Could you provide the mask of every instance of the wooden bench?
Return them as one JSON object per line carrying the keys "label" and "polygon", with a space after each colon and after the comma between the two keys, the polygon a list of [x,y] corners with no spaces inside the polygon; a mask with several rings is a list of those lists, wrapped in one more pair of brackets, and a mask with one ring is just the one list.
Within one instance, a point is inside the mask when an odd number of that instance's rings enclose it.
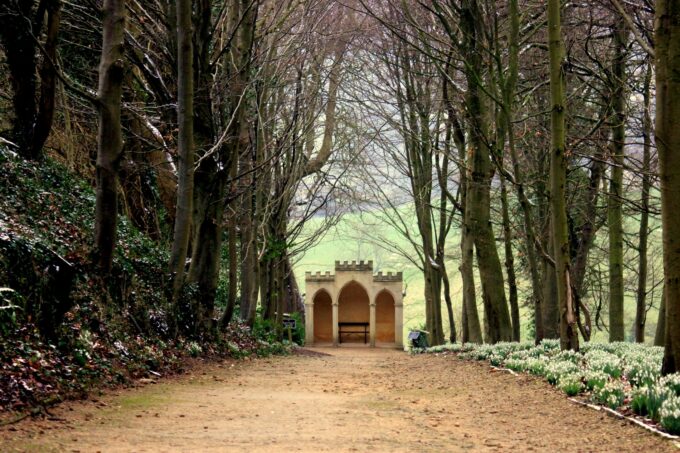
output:
{"label": "wooden bench", "polygon": [[368,343],[369,330],[370,322],[339,322],[338,324],[339,330],[338,335],[338,339],[339,343],[342,343],[342,334],[350,335],[354,334],[363,335],[364,339],[364,344]]}

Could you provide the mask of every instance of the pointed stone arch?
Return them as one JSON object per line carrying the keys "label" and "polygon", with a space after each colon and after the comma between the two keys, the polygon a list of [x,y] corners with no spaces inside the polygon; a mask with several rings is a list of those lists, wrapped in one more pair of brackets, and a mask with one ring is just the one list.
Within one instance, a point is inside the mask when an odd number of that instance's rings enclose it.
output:
{"label": "pointed stone arch", "polygon": [[322,288],[315,293],[313,297],[314,310],[313,314],[314,328],[313,337],[315,343],[332,343],[333,339],[333,315],[332,298],[330,294],[327,290]]}
{"label": "pointed stone arch", "polygon": [[[370,323],[370,297],[367,289],[360,283],[355,280],[351,280],[342,287],[338,294],[338,321],[340,324],[345,323]],[[364,337],[354,334],[350,334],[340,338],[338,342],[347,343],[351,343],[364,342]]]}
{"label": "pointed stone arch", "polygon": [[375,301],[376,305],[375,310],[376,327],[375,340],[379,343],[391,343],[395,342],[396,323],[395,320],[395,299],[391,292],[386,289],[382,289],[376,296]]}

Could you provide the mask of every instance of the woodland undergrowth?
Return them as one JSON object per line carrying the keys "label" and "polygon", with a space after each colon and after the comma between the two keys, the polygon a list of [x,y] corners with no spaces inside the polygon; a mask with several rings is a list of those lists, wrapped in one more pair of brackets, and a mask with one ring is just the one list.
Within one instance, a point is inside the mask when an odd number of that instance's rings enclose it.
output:
{"label": "woodland undergrowth", "polygon": [[255,336],[247,326],[234,322],[224,331],[209,338],[174,338],[169,331],[164,290],[168,258],[166,245],[154,242],[134,228],[124,216],[120,216],[118,246],[114,262],[113,277],[104,284],[90,263],[95,195],[89,183],[74,176],[63,166],[48,159],[39,163],[24,161],[0,146],[0,414],[43,408],[68,398],[79,398],[103,386],[126,385],[142,378],[153,378],[184,371],[188,357],[216,358],[272,355],[287,352],[290,348],[260,334]]}

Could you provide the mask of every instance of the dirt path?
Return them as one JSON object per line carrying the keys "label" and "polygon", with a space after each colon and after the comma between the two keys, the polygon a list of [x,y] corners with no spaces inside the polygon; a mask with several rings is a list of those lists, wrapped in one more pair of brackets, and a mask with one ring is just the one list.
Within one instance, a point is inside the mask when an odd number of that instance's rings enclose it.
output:
{"label": "dirt path", "polygon": [[342,348],[317,350],[320,354],[275,358],[206,367],[180,379],[102,397],[99,401],[64,405],[52,411],[62,421],[42,421],[22,423],[0,432],[0,451],[131,452],[178,451],[187,452],[216,451],[466,451],[606,451],[619,452],[678,451],[673,443],[600,413],[574,405],[548,385],[528,376],[515,377],[506,373],[492,372],[484,364],[464,362],[449,357],[411,356],[396,351]]}

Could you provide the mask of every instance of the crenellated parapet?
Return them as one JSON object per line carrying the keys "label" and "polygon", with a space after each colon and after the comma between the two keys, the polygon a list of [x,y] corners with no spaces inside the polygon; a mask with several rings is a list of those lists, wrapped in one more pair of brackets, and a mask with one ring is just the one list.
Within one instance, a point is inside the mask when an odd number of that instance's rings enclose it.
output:
{"label": "crenellated parapet", "polygon": [[392,272],[388,272],[384,275],[382,271],[373,276],[373,282],[399,282],[403,281],[403,276],[402,272],[398,272],[394,275]]}
{"label": "crenellated parapet", "polygon": [[359,342],[373,347],[377,345],[395,347],[403,350],[403,315],[404,309],[403,276],[402,272],[379,272],[373,269],[373,261],[358,261],[335,261],[335,271],[327,272],[305,272],[305,339],[308,344],[332,344],[336,346],[347,343]]}
{"label": "crenellated parapet", "polygon": [[373,267],[373,260],[365,261],[362,260],[358,262],[356,261],[349,262],[347,261],[342,262],[340,261],[335,261],[335,268],[336,272],[339,271],[351,272],[372,271]]}
{"label": "crenellated parapet", "polygon": [[314,282],[333,282],[335,279],[335,275],[328,271],[323,273],[321,272],[311,273],[313,272],[305,272],[305,281]]}

